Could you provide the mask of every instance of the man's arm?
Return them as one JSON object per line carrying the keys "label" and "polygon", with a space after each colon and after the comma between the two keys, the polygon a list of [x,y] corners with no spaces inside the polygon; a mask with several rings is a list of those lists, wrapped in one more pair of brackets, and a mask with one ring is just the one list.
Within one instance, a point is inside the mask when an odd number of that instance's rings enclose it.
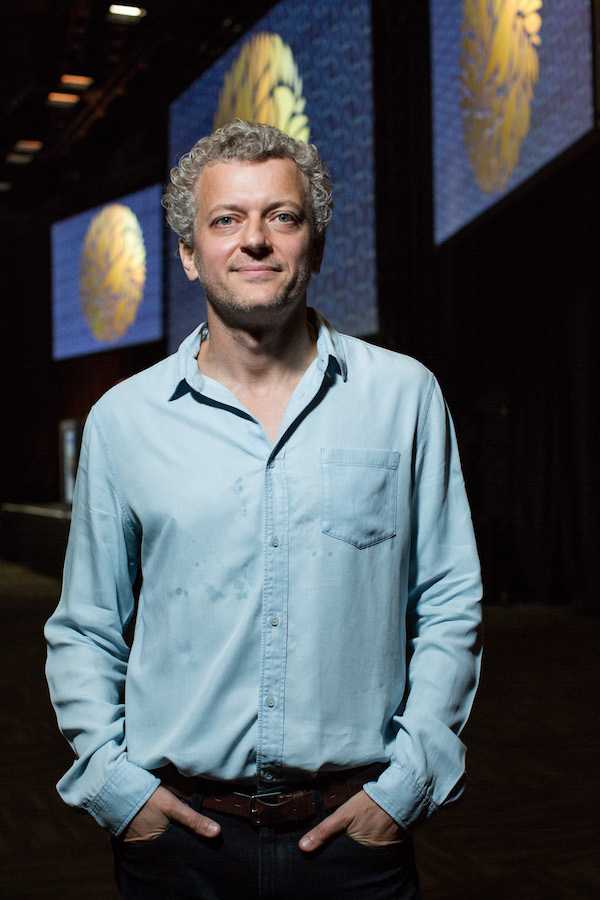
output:
{"label": "man's arm", "polygon": [[76,761],[57,786],[66,803],[87,809],[101,825],[119,834],[160,783],[154,776],[128,761],[125,742],[123,697],[129,652],[123,633],[134,612],[133,585],[139,565],[139,530],[121,495],[93,410],[86,424],[79,464],[61,598],[58,608],[45,627],[48,646],[47,677],[60,728],[75,751]]}
{"label": "man's arm", "polygon": [[340,830],[352,830],[364,843],[387,844],[395,829],[396,839],[433,814],[443,804],[457,798],[463,789],[465,748],[459,736],[468,716],[478,681],[480,655],[481,585],[479,564],[452,422],[437,383],[433,379],[426,414],[419,433],[413,464],[413,488],[411,510],[411,558],[409,578],[408,613],[412,628],[412,656],[408,673],[409,692],[405,704],[392,719],[397,734],[390,766],[374,781],[304,837],[299,845],[306,850],[315,849]]}

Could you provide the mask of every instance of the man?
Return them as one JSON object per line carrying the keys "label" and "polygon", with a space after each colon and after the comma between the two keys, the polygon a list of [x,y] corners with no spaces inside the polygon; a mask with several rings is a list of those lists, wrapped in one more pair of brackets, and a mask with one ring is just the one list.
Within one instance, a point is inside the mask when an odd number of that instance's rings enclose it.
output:
{"label": "man", "polygon": [[[305,302],[308,281],[319,270],[332,203],[327,173],[315,150],[270,127],[238,121],[199,141],[172,172],[164,202],[187,276],[204,284],[209,318],[170,358],[113,388],[91,411],[82,448],[61,602],[47,626],[49,684],[60,724],[78,758],[58,787],[66,802],[83,807],[113,833],[118,884],[125,897],[418,898],[410,831],[463,789],[464,749],[459,737],[476,688],[479,651],[479,569],[452,425],[434,376],[413,360],[338,334]],[[122,635],[137,613],[131,651]],[[136,608],[135,580],[142,581]]]}

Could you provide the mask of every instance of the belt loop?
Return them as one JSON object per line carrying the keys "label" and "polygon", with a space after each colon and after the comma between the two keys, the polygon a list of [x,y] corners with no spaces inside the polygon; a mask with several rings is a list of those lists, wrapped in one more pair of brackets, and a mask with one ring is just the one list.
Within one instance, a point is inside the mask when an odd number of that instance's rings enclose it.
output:
{"label": "belt loop", "polygon": [[323,795],[322,790],[316,787],[314,787],[311,789],[314,800],[316,813],[318,817],[318,821],[321,822],[328,814],[325,808],[323,800]]}

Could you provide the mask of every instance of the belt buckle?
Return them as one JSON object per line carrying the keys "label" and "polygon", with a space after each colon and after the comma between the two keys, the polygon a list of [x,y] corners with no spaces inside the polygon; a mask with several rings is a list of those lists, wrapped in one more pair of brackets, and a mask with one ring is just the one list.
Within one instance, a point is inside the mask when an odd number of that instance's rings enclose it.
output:
{"label": "belt buckle", "polygon": [[[291,795],[282,794],[278,792],[271,793],[259,794],[251,795],[249,806],[250,817],[252,824],[259,826],[265,822],[261,818],[265,810],[260,807],[266,807],[270,812],[288,804]],[[272,800],[275,802],[268,802]]]}

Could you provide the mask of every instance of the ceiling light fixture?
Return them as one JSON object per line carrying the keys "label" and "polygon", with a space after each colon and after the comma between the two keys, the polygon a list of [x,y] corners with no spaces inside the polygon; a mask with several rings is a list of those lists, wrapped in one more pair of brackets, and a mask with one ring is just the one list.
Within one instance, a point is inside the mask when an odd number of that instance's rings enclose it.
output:
{"label": "ceiling light fixture", "polygon": [[21,165],[25,165],[30,163],[33,158],[30,154],[12,152],[7,154],[6,158],[6,162],[10,164]]}
{"label": "ceiling light fixture", "polygon": [[84,90],[91,86],[94,79],[88,76],[64,74],[60,77],[61,85],[74,89]]}
{"label": "ceiling light fixture", "polygon": [[14,144],[13,150],[18,153],[26,153],[33,154],[39,152],[43,146],[43,142],[36,140],[19,140]]}
{"label": "ceiling light fixture", "polygon": [[47,101],[48,105],[59,107],[66,107],[71,106],[79,102],[80,98],[78,95],[69,93],[55,92],[51,92],[48,96]]}
{"label": "ceiling light fixture", "polygon": [[146,10],[139,7],[115,4],[111,4],[109,8],[109,14],[116,16],[123,16],[131,18],[140,18],[146,15]]}

